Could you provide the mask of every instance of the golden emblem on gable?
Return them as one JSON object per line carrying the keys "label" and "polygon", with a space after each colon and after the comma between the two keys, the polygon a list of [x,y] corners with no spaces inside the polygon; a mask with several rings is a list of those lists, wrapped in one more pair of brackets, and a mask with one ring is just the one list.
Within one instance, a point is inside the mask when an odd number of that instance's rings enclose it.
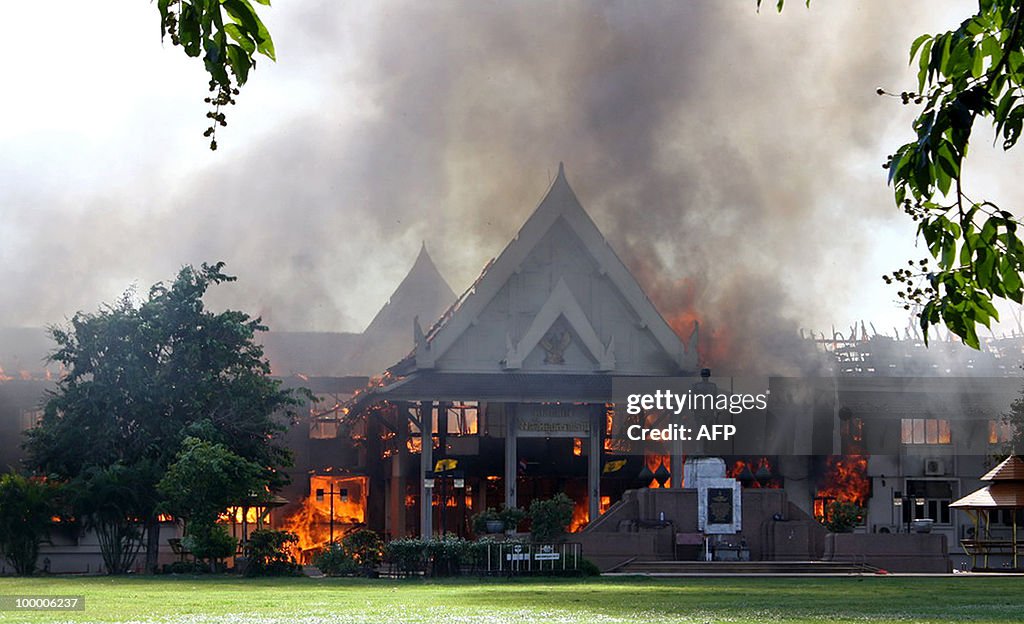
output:
{"label": "golden emblem on gable", "polygon": [[539,343],[545,352],[544,364],[565,364],[564,353],[571,342],[571,335],[569,331],[565,330],[550,330]]}

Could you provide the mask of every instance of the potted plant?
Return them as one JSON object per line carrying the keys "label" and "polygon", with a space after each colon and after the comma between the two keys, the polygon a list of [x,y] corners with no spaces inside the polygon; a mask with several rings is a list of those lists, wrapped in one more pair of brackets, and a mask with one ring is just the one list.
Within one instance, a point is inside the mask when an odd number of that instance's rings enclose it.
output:
{"label": "potted plant", "polygon": [[494,534],[503,532],[505,528],[505,522],[501,514],[493,508],[487,508],[486,510],[474,515],[472,520],[474,532],[481,534],[485,533]]}
{"label": "potted plant", "polygon": [[513,533],[517,531],[518,526],[527,515],[526,511],[517,507],[503,507],[499,515],[503,523],[504,529],[507,533]]}

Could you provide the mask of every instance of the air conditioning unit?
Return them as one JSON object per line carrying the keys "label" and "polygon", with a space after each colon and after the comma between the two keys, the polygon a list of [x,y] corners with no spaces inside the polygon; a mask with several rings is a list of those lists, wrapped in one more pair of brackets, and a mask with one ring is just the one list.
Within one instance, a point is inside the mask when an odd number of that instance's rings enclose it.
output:
{"label": "air conditioning unit", "polygon": [[946,474],[946,461],[942,458],[926,458],[924,461],[924,476],[942,476]]}
{"label": "air conditioning unit", "polygon": [[874,527],[874,532],[880,534],[894,534],[899,532],[898,526],[892,525],[879,524]]}

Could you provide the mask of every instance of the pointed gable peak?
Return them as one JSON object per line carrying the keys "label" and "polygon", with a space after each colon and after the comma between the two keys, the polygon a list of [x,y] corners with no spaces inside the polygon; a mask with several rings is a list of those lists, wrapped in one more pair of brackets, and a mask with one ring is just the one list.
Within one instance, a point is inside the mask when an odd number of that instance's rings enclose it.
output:
{"label": "pointed gable peak", "polygon": [[411,276],[420,272],[426,272],[435,273],[440,277],[440,273],[435,264],[426,247],[425,241],[422,241],[420,250],[406,279]]}
{"label": "pointed gable peak", "polygon": [[545,210],[554,210],[559,212],[563,212],[568,208],[573,208],[585,213],[574,191],[571,187],[566,176],[563,162],[559,162],[558,171],[556,176],[535,212],[539,213]]}
{"label": "pointed gable peak", "polygon": [[409,324],[404,317],[417,314],[425,318],[435,318],[457,297],[431,258],[424,241],[413,265],[394,291],[387,302],[378,312],[364,332],[370,334],[380,331],[394,331],[401,327],[401,335],[406,337]]}

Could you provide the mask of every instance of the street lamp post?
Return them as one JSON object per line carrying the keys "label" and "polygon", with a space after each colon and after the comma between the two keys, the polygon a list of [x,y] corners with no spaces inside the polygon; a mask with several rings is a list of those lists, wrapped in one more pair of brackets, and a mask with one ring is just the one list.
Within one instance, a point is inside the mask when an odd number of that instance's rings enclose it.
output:
{"label": "street lamp post", "polygon": [[[916,505],[916,507],[924,507],[926,503],[926,499],[922,496],[917,496],[905,495],[900,491],[893,491],[893,506],[903,511],[906,518],[906,532],[911,534],[911,524],[914,519],[914,514],[910,509],[910,505]],[[908,507],[904,512],[903,508],[904,506]]]}
{"label": "street lamp post", "polygon": [[[335,496],[341,497],[342,502],[347,502],[348,498],[348,492],[347,488],[342,488],[336,492],[334,482],[332,481],[327,494],[329,497],[329,543],[334,544],[334,535],[335,513],[334,506]],[[316,489],[316,501],[322,502],[326,492],[321,488]]]}
{"label": "street lamp post", "polygon": [[[441,501],[439,513],[439,530],[442,537],[446,534],[446,513],[448,489],[448,479],[452,479],[452,486],[455,490],[460,491],[464,489],[465,485],[464,471],[446,469],[437,471],[429,471],[425,474],[424,481],[424,486],[432,492],[436,485],[440,490],[440,497]],[[433,496],[431,493],[431,500],[427,502],[432,508]]]}

